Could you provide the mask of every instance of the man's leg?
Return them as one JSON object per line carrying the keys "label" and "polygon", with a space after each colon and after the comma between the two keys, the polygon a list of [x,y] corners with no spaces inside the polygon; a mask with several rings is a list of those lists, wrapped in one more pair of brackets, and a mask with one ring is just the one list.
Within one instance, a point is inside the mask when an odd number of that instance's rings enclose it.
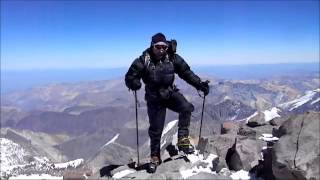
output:
{"label": "man's leg", "polygon": [[177,92],[173,92],[173,93],[167,104],[168,108],[178,113],[179,113],[178,134],[178,146],[179,150],[181,150],[187,153],[193,153],[194,149],[190,143],[189,136],[189,128],[190,124],[191,114],[194,110],[194,106],[186,100],[186,99],[181,93]]}
{"label": "man's leg", "polygon": [[164,126],[165,119],[166,113],[166,108],[158,102],[157,101],[153,102],[148,101],[147,103],[149,120],[150,125],[148,133],[149,133],[150,141],[150,145],[151,157],[156,156],[160,159],[160,145],[161,137]]}

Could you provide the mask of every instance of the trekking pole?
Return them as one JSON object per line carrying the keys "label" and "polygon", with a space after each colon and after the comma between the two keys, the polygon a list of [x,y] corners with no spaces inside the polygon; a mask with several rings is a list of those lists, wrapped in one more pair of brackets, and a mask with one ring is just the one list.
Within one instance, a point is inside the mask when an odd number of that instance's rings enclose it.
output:
{"label": "trekking pole", "polygon": [[204,111],[205,99],[206,96],[204,94],[202,108],[201,119],[200,126],[199,139],[198,141],[200,141],[201,135],[202,126],[203,116]]}
{"label": "trekking pole", "polygon": [[139,161],[139,143],[138,128],[138,114],[137,103],[138,105],[137,98],[137,93],[135,89],[134,93],[135,99],[135,105],[136,121],[136,136],[137,150],[137,154],[138,162],[137,166],[139,166],[140,162]]}

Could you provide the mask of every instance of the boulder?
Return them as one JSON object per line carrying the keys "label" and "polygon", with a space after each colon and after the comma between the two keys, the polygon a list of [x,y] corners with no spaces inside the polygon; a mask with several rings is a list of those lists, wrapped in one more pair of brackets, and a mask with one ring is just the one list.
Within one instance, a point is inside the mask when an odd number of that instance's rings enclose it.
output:
{"label": "boulder", "polygon": [[319,179],[320,151],[320,128],[319,130],[320,112],[309,112],[303,115],[293,116],[286,121],[281,125],[279,129],[279,133],[280,139],[274,146],[272,154],[273,155],[272,168],[276,179]]}
{"label": "boulder", "polygon": [[215,135],[208,138],[208,143],[204,151],[204,156],[206,156],[211,153],[214,154],[216,154],[219,158],[219,165],[217,165],[220,169],[223,168],[227,167],[226,158],[226,157],[228,150],[235,142],[236,135],[234,134],[225,134],[221,135]]}
{"label": "boulder", "polygon": [[258,165],[260,157],[259,155],[260,153],[260,149],[257,141],[244,136],[237,136],[237,138],[235,142],[232,147],[228,150],[226,157],[226,163],[227,163],[230,170],[236,170],[234,171],[244,170],[248,171],[257,165]]}
{"label": "boulder", "polygon": [[260,112],[257,115],[252,117],[248,120],[247,125],[250,127],[255,127],[259,126],[264,125],[266,124],[265,117],[264,113]]}
{"label": "boulder", "polygon": [[221,124],[221,134],[237,134],[239,128],[239,124],[232,121],[228,121]]}

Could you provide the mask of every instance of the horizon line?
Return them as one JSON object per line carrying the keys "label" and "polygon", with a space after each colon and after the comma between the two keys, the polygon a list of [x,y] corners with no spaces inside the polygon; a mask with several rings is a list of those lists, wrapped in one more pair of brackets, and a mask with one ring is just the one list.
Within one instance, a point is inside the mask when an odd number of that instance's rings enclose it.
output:
{"label": "horizon line", "polygon": [[[1,66],[1,72],[4,71],[43,71],[62,70],[119,70],[125,68],[129,68],[131,64],[127,65],[129,66],[108,67],[65,67],[41,68],[23,68],[25,69],[19,68],[14,69],[8,68],[2,68]],[[195,68],[208,67],[216,66],[221,67],[242,66],[246,66],[269,65],[285,65],[304,64],[319,64],[320,66],[320,61],[317,62],[315,61],[311,62],[292,62],[270,63],[258,63],[238,64],[200,64],[190,65],[190,62],[189,65],[190,66]]]}

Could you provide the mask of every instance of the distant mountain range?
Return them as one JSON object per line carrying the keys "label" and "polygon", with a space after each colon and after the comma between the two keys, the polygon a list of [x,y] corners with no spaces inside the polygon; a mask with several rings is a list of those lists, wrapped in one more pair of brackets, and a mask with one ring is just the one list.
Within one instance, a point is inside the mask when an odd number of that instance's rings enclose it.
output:
{"label": "distant mountain range", "polygon": [[[19,90],[25,90],[34,86],[45,85],[55,83],[74,83],[84,81],[96,81],[112,79],[123,78],[129,67],[122,67],[124,68],[94,69],[83,69],[49,70],[1,70],[1,94]],[[196,72],[202,74],[207,74],[215,77],[215,78],[239,80],[248,79],[260,79],[287,75],[298,74],[304,75],[308,74],[315,75],[319,75],[319,62],[315,62],[313,63],[296,63],[274,64],[229,65],[219,65],[197,66],[193,66],[192,69]]]}
{"label": "distant mountain range", "polygon": [[[65,162],[77,159],[81,159],[93,166],[100,166],[104,163],[114,163],[120,160],[124,162],[134,156],[135,150],[135,114],[133,94],[126,88],[122,79],[112,79],[114,80],[93,81],[73,83],[59,83],[34,87],[24,91],[18,91],[2,95],[1,112],[1,136],[23,147],[32,157],[36,156],[49,158],[51,163]],[[287,76],[271,77],[267,79],[229,80],[208,76],[201,76],[210,81],[210,93],[206,98],[206,104],[204,114],[202,136],[210,136],[221,133],[221,127],[224,122],[247,122],[254,127],[268,123],[271,119],[306,113],[311,110],[319,112],[320,101],[319,93],[320,81],[318,75],[296,75],[292,74]],[[198,141],[199,125],[201,114],[202,100],[196,90],[177,77],[176,85],[189,101],[193,103],[195,107],[191,121],[191,135],[193,143]],[[148,122],[146,103],[144,99],[144,90],[140,90],[138,94],[139,102],[139,132],[141,152],[144,157],[148,156],[149,151]],[[178,118],[176,113],[168,111],[166,121],[169,122]],[[173,130],[164,142],[171,142],[175,131]],[[63,172],[52,170],[59,175]],[[17,165],[20,161],[13,163]],[[120,153],[128,153],[123,155]]]}

